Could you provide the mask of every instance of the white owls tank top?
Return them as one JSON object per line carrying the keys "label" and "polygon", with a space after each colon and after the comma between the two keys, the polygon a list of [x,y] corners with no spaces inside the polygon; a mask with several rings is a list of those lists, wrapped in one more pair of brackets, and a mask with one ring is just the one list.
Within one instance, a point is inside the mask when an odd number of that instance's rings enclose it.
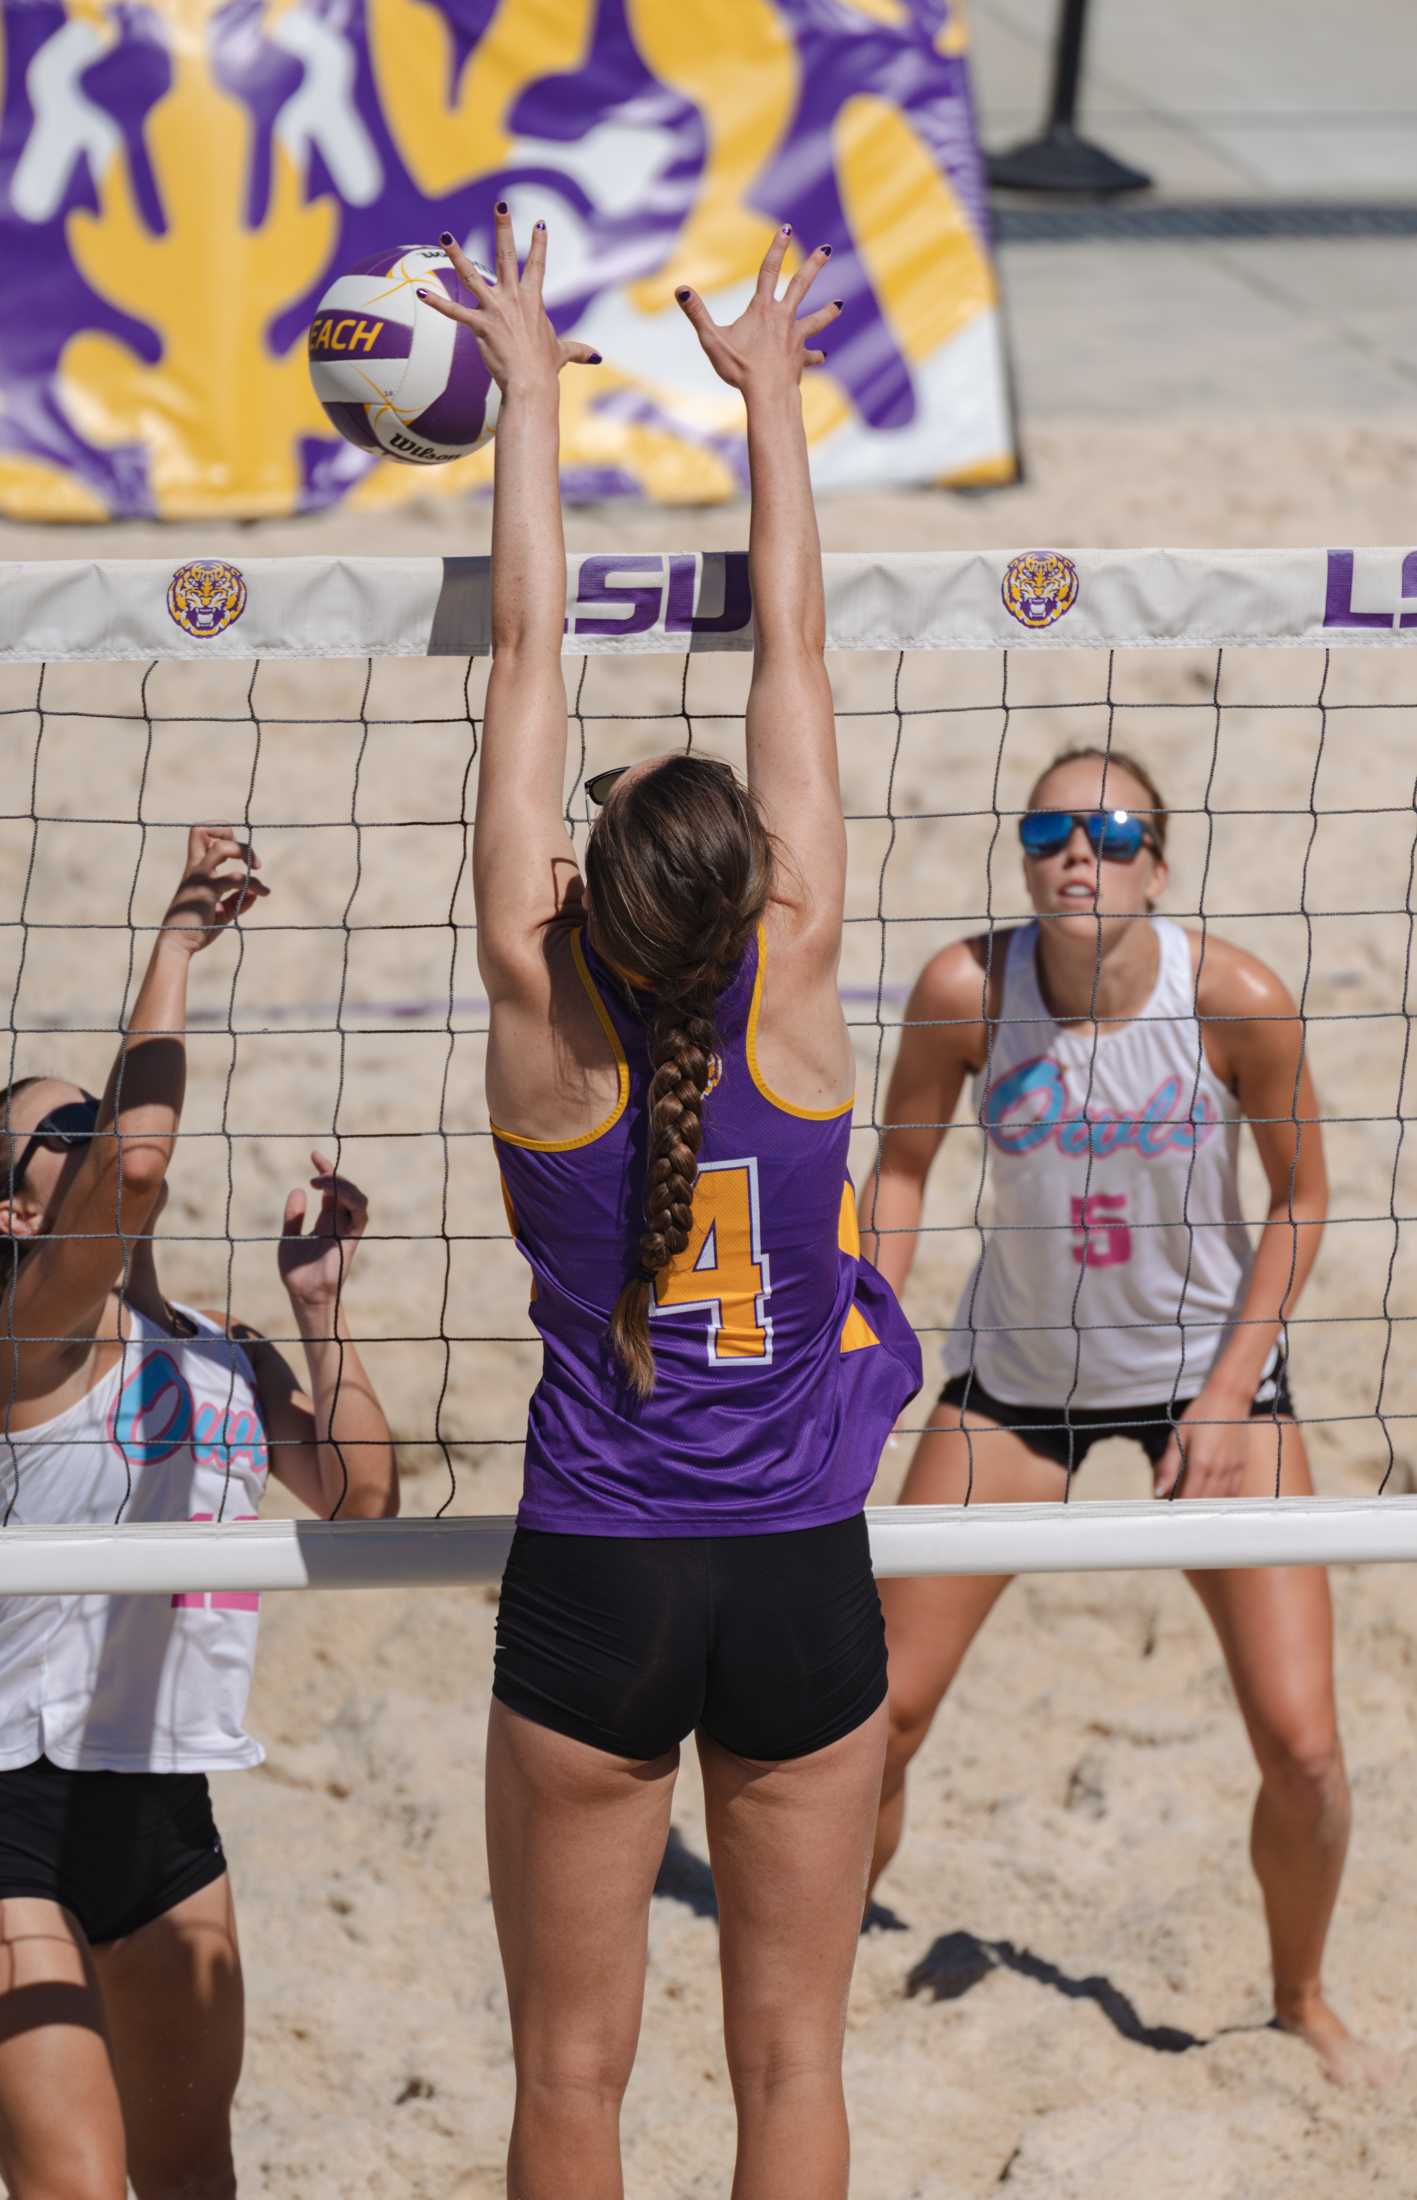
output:
{"label": "white owls tank top", "polygon": [[[256,1645],[259,1598],[252,1594],[0,1596],[0,1770],[30,1764],[42,1755],[71,1770],[205,1771],[259,1764],[265,1752],[243,1729]],[[184,1308],[198,1335],[176,1339],[129,1308],[129,1338],[118,1365],[87,1394],[48,1422],[0,1438],[0,1512],[9,1525],[239,1519],[257,1516],[269,1460],[264,1426],[247,1355],[199,1315]]]}
{"label": "white owls tank top", "polygon": [[1022,926],[1009,939],[1000,1012],[987,1066],[972,1085],[986,1153],[988,1197],[983,1249],[963,1294],[944,1352],[948,1375],[967,1373],[1001,1402],[1103,1410],[1191,1398],[1199,1391],[1225,1342],[1244,1295],[1254,1253],[1240,1208],[1237,1169],[1242,1117],[1207,1061],[1196,1011],[1188,937],[1173,921],[1153,917],[1159,969],[1152,995],[1134,1020],[1118,1028],[1059,1026],[1044,1003],[1037,971],[1038,924]]}

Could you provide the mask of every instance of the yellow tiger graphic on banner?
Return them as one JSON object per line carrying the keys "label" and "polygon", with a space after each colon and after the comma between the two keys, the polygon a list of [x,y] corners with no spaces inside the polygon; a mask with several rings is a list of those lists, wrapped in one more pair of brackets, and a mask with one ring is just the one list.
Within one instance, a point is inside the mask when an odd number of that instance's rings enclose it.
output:
{"label": "yellow tiger graphic on banner", "polygon": [[490,253],[492,204],[506,196],[521,231],[543,218],[553,230],[551,317],[605,355],[603,373],[568,382],[562,399],[566,495],[709,502],[739,495],[747,477],[741,413],[686,341],[672,286],[690,280],[720,316],[743,295],[773,229],[788,221],[806,248],[829,239],[844,309],[806,402],[818,486],[1011,480],[1016,472],[981,163],[969,98],[966,40],[955,0],[733,0],[239,0],[212,7],[185,0],[3,0],[0,208],[9,309],[0,325],[7,401],[0,413],[0,511],[13,518],[264,516],[473,490],[490,480],[491,452],[413,476],[338,439],[310,388],[303,340],[316,303],[340,269],[452,228],[476,258]]}

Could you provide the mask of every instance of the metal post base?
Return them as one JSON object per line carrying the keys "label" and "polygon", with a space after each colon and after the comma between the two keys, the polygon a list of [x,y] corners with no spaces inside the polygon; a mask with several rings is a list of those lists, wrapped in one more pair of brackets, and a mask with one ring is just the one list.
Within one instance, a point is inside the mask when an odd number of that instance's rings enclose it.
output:
{"label": "metal post base", "polygon": [[986,174],[992,187],[1030,192],[1114,195],[1150,188],[1153,178],[1117,159],[1061,122],[1054,124],[1040,137],[1001,153],[986,156]]}

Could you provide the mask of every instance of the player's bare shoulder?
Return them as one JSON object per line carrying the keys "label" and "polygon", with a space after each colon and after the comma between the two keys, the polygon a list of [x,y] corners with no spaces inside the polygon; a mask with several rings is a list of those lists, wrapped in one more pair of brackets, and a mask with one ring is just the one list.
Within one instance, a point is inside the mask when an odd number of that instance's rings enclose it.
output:
{"label": "player's bare shoulder", "polygon": [[1296,1015],[1294,996],[1279,974],[1261,959],[1229,939],[1196,930],[1186,932],[1196,986],[1197,1013],[1203,1017],[1253,1017]]}
{"label": "player's bare shoulder", "polygon": [[927,961],[914,984],[906,1012],[907,1035],[923,1038],[946,1059],[964,1063],[971,1071],[982,1068],[988,1055],[988,1022],[1000,1016],[1003,996],[1003,972],[1014,927],[951,942]]}
{"label": "player's bare shoulder", "polygon": [[1198,931],[1187,933],[1196,988],[1196,1012],[1204,1031],[1207,1055],[1223,1083],[1233,1085],[1242,1062],[1254,1068],[1270,1057],[1288,1056],[1302,1022],[1293,994],[1280,975],[1260,958],[1228,939]]}

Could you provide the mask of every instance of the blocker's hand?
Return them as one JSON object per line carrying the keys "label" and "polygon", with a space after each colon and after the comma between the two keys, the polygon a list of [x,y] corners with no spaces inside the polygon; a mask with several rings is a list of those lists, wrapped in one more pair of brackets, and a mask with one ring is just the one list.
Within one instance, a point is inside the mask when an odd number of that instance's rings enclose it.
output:
{"label": "blocker's hand", "polygon": [[1240,1494],[1249,1452],[1249,1399],[1235,1392],[1203,1389],[1182,1414],[1155,1471],[1154,1493],[1157,1497],[1200,1498],[1234,1497]]}
{"label": "blocker's hand", "polygon": [[790,225],[778,229],[763,259],[753,297],[738,320],[724,328],[714,322],[700,297],[690,288],[677,289],[676,297],[695,330],[706,356],[721,380],[745,393],[774,381],[798,385],[804,368],[824,364],[825,354],[811,347],[811,339],[833,323],[842,310],[842,301],[834,301],[799,318],[798,309],[831,253],[830,245],[819,246],[802,264],[779,299],[776,287],[791,234]]}
{"label": "blocker's hand", "polygon": [[347,1280],[370,1215],[366,1195],[350,1180],[334,1173],[332,1159],[317,1150],[310,1157],[316,1171],[310,1186],[321,1194],[321,1206],[308,1234],[304,1228],[307,1205],[306,1193],[297,1187],[288,1194],[278,1252],[278,1271],[294,1306],[313,1312],[333,1306]]}
{"label": "blocker's hand", "polygon": [[526,387],[552,385],[564,364],[601,364],[600,355],[582,342],[559,338],[544,309],[542,297],[547,245],[546,225],[536,223],[524,266],[519,267],[512,223],[506,204],[500,201],[495,210],[496,281],[489,284],[447,231],[439,239],[476,303],[470,307],[453,301],[440,289],[420,288],[416,295],[440,313],[473,329],[486,366],[504,393]]}
{"label": "blocker's hand", "polygon": [[253,875],[261,863],[252,846],[226,827],[196,826],[190,829],[181,881],[161,921],[159,946],[179,948],[190,956],[200,952],[258,900],[267,896],[270,890]]}

